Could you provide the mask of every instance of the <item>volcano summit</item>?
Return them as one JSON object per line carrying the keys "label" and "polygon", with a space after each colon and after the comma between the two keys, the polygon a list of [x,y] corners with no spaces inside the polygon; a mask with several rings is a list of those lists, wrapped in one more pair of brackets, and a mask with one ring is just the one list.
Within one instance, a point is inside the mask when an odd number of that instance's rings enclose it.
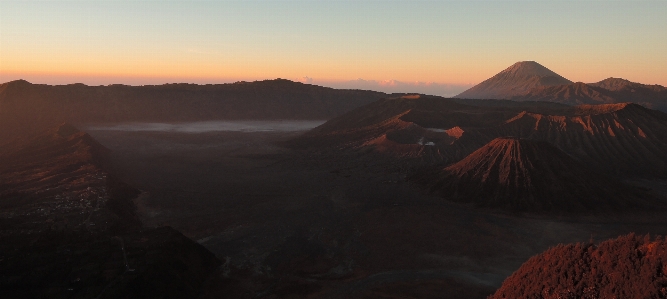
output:
{"label": "volcano summit", "polygon": [[423,175],[421,181],[430,185],[431,190],[439,191],[444,197],[454,201],[473,203],[479,206],[501,208],[517,211],[569,211],[617,210],[637,206],[647,197],[611,178],[595,173],[548,142],[507,137],[495,139],[457,163],[446,167],[436,174]]}
{"label": "volcano summit", "polygon": [[456,98],[479,99],[504,99],[523,94],[536,87],[572,84],[573,82],[561,76],[538,63],[533,61],[522,61],[514,64],[501,72],[456,96]]}

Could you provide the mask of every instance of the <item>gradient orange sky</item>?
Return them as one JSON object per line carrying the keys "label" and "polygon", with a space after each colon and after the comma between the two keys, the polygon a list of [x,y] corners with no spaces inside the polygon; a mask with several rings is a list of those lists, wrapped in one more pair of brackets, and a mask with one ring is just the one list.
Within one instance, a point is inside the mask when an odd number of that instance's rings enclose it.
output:
{"label": "gradient orange sky", "polygon": [[594,82],[610,77],[620,77],[641,83],[667,85],[667,1],[310,1],[74,1],[0,1],[0,82],[23,78],[35,83],[60,84],[79,82],[95,85],[117,83],[136,85],[173,82],[218,83],[282,78],[338,87],[352,86],[361,82],[379,86],[381,81],[394,80],[406,88],[431,85],[442,89],[443,95],[463,90],[497,73],[517,61],[534,60],[573,81]]}

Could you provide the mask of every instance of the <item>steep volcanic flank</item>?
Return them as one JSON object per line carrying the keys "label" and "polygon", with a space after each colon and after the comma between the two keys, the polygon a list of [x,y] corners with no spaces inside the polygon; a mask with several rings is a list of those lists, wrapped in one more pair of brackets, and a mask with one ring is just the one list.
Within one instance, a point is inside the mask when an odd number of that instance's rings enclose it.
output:
{"label": "steep volcanic flank", "polygon": [[[138,191],[125,187],[126,196],[110,196],[110,192],[117,191],[118,185],[101,166],[108,156],[108,150],[87,134],[68,124],[63,124],[35,136],[29,135],[4,146],[0,152],[0,189],[1,207],[21,207],[44,204],[58,206],[60,201],[75,200],[92,201],[85,206],[105,206],[115,201],[124,201],[117,206],[131,206],[131,198],[137,195]],[[115,211],[125,219],[111,221],[107,219],[107,224],[139,225],[131,209]],[[77,218],[78,213],[71,214]],[[118,217],[113,214],[112,219]]]}
{"label": "steep volcanic flank", "polygon": [[492,77],[473,87],[456,96],[456,98],[485,99],[507,99],[513,96],[519,95],[537,87],[569,84],[573,83],[536,62],[532,61],[523,61],[516,63]]}
{"label": "steep volcanic flank", "polygon": [[527,261],[513,274],[509,277],[490,299],[510,298],[514,299],[531,298],[667,298],[667,266],[664,262],[667,258],[667,242],[659,237],[653,241],[649,236],[641,237],[631,234],[597,244],[580,244],[559,245]]}
{"label": "steep volcanic flank", "polygon": [[623,103],[624,104],[584,105],[574,107],[573,114],[560,116],[523,112],[496,127],[478,130],[460,138],[458,142],[472,142],[486,138],[490,139],[501,136],[512,136],[534,140],[545,140],[581,161],[597,169],[619,176],[667,176],[667,115],[635,104]]}
{"label": "steep volcanic flank", "polygon": [[105,166],[109,151],[87,134],[66,123],[35,135],[24,135],[0,147],[0,249],[0,298],[56,298],[64,296],[75,298],[128,298],[152,296],[164,298],[170,296],[177,298],[195,297],[202,282],[219,264],[218,260],[208,251],[171,228],[143,229],[135,213],[134,199],[140,192],[121,182],[106,170]]}
{"label": "steep volcanic flank", "polygon": [[510,136],[526,139],[547,141],[566,153],[596,170],[620,177],[667,177],[667,114],[630,103],[570,106],[543,102],[518,102],[489,100],[480,102],[476,105],[465,105],[458,101],[436,97],[422,96],[417,99],[385,99],[357,109],[330,121],[291,142],[297,146],[325,149],[346,149],[378,152],[387,157],[411,159],[415,158],[427,163],[455,163],[497,137]]}
{"label": "steep volcanic flank", "polygon": [[570,105],[589,104],[594,104],[617,103],[618,101],[610,91],[604,88],[591,86],[584,83],[578,82],[573,84],[553,86],[546,86],[534,88],[523,94],[511,98],[512,100],[525,101],[545,101],[561,103]]}
{"label": "steep volcanic flank", "polygon": [[521,111],[527,109],[544,113],[559,113],[572,109],[564,105],[545,103],[511,102],[511,105],[495,105],[495,103],[480,103],[486,106],[467,105],[450,99],[422,95],[418,97],[384,99],[356,109],[342,116],[335,118],[308,132],[290,143],[301,147],[358,149],[371,148],[386,155],[412,159],[413,158],[428,162],[456,162],[488,141],[483,136],[472,142],[458,142],[459,137],[465,139],[468,131],[500,125]]}
{"label": "steep volcanic flank", "polygon": [[419,175],[417,180],[429,186],[431,190],[437,191],[444,197],[450,200],[467,203],[473,203],[478,206],[497,208],[518,211],[551,212],[555,211],[574,212],[602,210],[618,210],[648,204],[638,191],[623,186],[619,182],[588,170],[585,166],[547,142],[512,138],[497,138],[462,160],[435,173]]}

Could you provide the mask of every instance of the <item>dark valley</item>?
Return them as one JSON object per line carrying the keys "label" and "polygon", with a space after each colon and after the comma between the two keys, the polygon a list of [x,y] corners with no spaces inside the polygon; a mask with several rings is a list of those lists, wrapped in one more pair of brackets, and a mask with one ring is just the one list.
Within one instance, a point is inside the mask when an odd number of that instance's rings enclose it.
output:
{"label": "dark valley", "polygon": [[359,90],[340,90],[279,79],[216,85],[172,84],[156,86],[88,86],[81,84],[53,86],[14,81],[0,86],[0,296],[8,298],[602,298],[662,298],[666,295],[663,261],[667,256],[661,236],[667,234],[667,119],[664,87],[611,78],[593,84],[573,83],[535,62],[520,62],[454,98],[417,94],[390,94]]}

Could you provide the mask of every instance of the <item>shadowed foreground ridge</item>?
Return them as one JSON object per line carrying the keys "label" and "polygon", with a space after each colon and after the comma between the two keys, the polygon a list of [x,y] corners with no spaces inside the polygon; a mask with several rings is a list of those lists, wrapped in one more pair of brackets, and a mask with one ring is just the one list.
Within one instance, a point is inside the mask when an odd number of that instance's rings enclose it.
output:
{"label": "shadowed foreground ridge", "polygon": [[462,160],[437,172],[418,175],[417,181],[426,184],[431,190],[439,192],[443,197],[457,202],[472,203],[478,206],[508,209],[514,211],[533,211],[537,212],[558,211],[581,211],[620,210],[649,204],[651,197],[608,177],[589,170],[583,165],[547,142],[506,137],[495,139]]}
{"label": "shadowed foreground ridge", "polygon": [[667,241],[659,237],[652,241],[648,235],[643,237],[631,234],[603,242],[598,245],[577,243],[578,244],[560,245],[532,258],[522,265],[516,272],[506,279],[501,287],[490,299],[510,298],[514,299],[529,298],[667,298],[667,266],[664,262],[667,257]]}
{"label": "shadowed foreground ridge", "polygon": [[140,192],[117,179],[106,168],[109,151],[89,135],[68,124],[63,124],[34,135],[22,135],[7,145],[0,147],[0,240],[0,298],[195,298],[203,281],[220,264],[214,255],[170,227],[142,229],[133,200]]}

